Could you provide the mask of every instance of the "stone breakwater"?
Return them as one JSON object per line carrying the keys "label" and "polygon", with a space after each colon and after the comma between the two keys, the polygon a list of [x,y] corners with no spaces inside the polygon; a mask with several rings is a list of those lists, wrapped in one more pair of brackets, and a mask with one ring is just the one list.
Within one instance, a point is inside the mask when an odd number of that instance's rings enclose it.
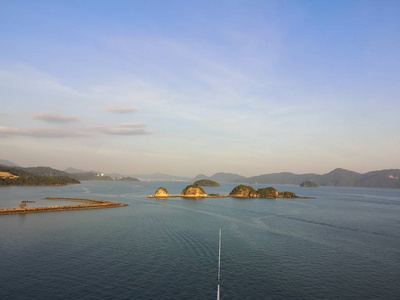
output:
{"label": "stone breakwater", "polygon": [[95,209],[110,208],[127,206],[127,204],[110,201],[97,200],[73,198],[49,197],[46,197],[45,200],[62,200],[67,201],[82,202],[86,204],[66,205],[58,206],[36,207],[14,208],[8,208],[0,209],[0,215],[22,214],[29,213],[48,212],[61,211],[80,210]]}

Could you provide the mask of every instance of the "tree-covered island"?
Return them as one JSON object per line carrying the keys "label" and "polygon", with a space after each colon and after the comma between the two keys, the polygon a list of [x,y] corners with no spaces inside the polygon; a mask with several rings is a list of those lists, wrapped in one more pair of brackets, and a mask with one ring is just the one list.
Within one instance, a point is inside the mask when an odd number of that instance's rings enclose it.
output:
{"label": "tree-covered island", "polygon": [[217,187],[221,185],[217,182],[209,179],[199,179],[201,180],[197,180],[194,184],[198,185],[199,186],[213,187]]}

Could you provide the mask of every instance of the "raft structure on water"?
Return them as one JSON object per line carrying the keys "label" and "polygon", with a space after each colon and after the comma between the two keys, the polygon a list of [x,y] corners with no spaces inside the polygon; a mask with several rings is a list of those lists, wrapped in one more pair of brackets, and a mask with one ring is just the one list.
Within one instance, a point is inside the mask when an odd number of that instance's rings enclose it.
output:
{"label": "raft structure on water", "polygon": [[43,200],[62,200],[67,201],[82,202],[86,204],[64,205],[57,206],[37,207],[28,207],[23,205],[18,208],[6,208],[0,209],[0,215],[24,214],[29,213],[49,212],[62,211],[80,210],[97,209],[109,208],[122,207],[127,206],[127,204],[110,201],[85,199],[77,198],[52,197],[51,197],[47,197]]}

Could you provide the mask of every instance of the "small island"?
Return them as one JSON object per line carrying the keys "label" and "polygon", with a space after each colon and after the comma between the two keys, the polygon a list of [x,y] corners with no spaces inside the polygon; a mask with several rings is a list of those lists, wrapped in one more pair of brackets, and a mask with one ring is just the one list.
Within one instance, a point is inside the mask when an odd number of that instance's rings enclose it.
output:
{"label": "small island", "polygon": [[295,193],[286,191],[280,192],[278,192],[275,188],[271,187],[264,188],[260,188],[257,190],[250,186],[243,185],[239,185],[232,190],[229,195],[232,197],[241,198],[264,198],[268,199],[283,198],[304,198],[302,197],[298,197]]}
{"label": "small island", "polygon": [[152,198],[163,199],[180,197],[185,198],[193,198],[197,199],[208,198],[225,198],[229,197],[240,198],[262,198],[266,199],[285,198],[297,198],[308,199],[311,197],[301,197],[292,192],[287,191],[279,192],[273,187],[261,188],[257,190],[250,186],[242,185],[237,186],[227,195],[211,194],[207,194],[201,187],[196,184],[192,184],[185,187],[182,191],[180,195],[170,195],[165,188],[161,187],[157,189],[154,195],[149,195],[148,198]]}
{"label": "small island", "polygon": [[300,184],[300,187],[311,187],[316,188],[314,187],[319,187],[319,185],[313,181],[311,180],[307,180]]}
{"label": "small island", "polygon": [[19,208],[8,208],[0,209],[0,215],[24,214],[29,213],[49,212],[62,211],[80,210],[95,209],[109,208],[122,207],[127,206],[127,204],[110,201],[97,200],[74,198],[51,197],[47,197],[43,200],[64,200],[78,202],[82,202],[86,204],[68,205],[55,206],[39,207],[27,207],[26,203],[36,202],[34,201],[22,201]]}
{"label": "small island", "polygon": [[213,187],[217,187],[221,185],[217,182],[209,179],[199,179],[201,180],[197,180],[194,184],[198,185],[199,186]]}
{"label": "small island", "polygon": [[204,190],[203,188],[196,184],[192,184],[194,185],[189,185],[184,189],[182,190],[181,195],[187,197],[206,197],[208,196]]}

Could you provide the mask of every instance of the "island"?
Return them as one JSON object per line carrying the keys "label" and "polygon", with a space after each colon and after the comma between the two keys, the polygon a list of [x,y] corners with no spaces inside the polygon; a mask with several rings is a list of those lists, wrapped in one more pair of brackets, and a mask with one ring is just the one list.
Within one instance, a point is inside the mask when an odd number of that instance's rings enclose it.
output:
{"label": "island", "polygon": [[198,185],[199,186],[216,187],[220,186],[221,185],[217,182],[209,179],[199,179],[201,180],[197,180],[194,184]]}
{"label": "island", "polygon": [[186,188],[182,190],[181,195],[187,197],[206,197],[208,196],[204,190],[203,188],[196,184],[192,184],[185,187]]}
{"label": "island", "polygon": [[241,198],[265,198],[269,199],[282,198],[303,198],[305,197],[300,197],[295,194],[296,193],[286,191],[280,192],[278,192],[275,188],[271,187],[264,188],[260,188],[257,190],[250,186],[243,185],[239,185],[232,190],[229,195],[232,197]]}
{"label": "island", "polygon": [[314,187],[319,187],[319,185],[313,181],[311,180],[307,180],[300,184],[300,187],[311,187],[316,188]]}
{"label": "island", "polygon": [[170,195],[165,188],[161,187],[157,189],[154,195],[149,195],[148,198],[152,198],[163,199],[180,197],[183,198],[193,198],[197,199],[208,198],[225,198],[229,197],[240,198],[262,198],[266,199],[285,198],[295,198],[310,199],[310,197],[301,197],[292,192],[287,191],[279,192],[273,187],[261,188],[257,190],[250,186],[242,185],[237,186],[227,195],[211,194],[207,194],[204,189],[196,184],[192,184],[185,187],[179,195]]}
{"label": "island", "polygon": [[97,209],[109,208],[122,207],[127,206],[127,204],[110,201],[97,200],[74,198],[50,197],[46,197],[45,200],[63,200],[86,203],[85,204],[69,205],[54,206],[40,207],[27,207],[25,203],[35,202],[33,201],[22,201],[19,208],[6,208],[0,209],[0,215],[24,214],[29,213],[49,212],[62,211],[80,210]]}

